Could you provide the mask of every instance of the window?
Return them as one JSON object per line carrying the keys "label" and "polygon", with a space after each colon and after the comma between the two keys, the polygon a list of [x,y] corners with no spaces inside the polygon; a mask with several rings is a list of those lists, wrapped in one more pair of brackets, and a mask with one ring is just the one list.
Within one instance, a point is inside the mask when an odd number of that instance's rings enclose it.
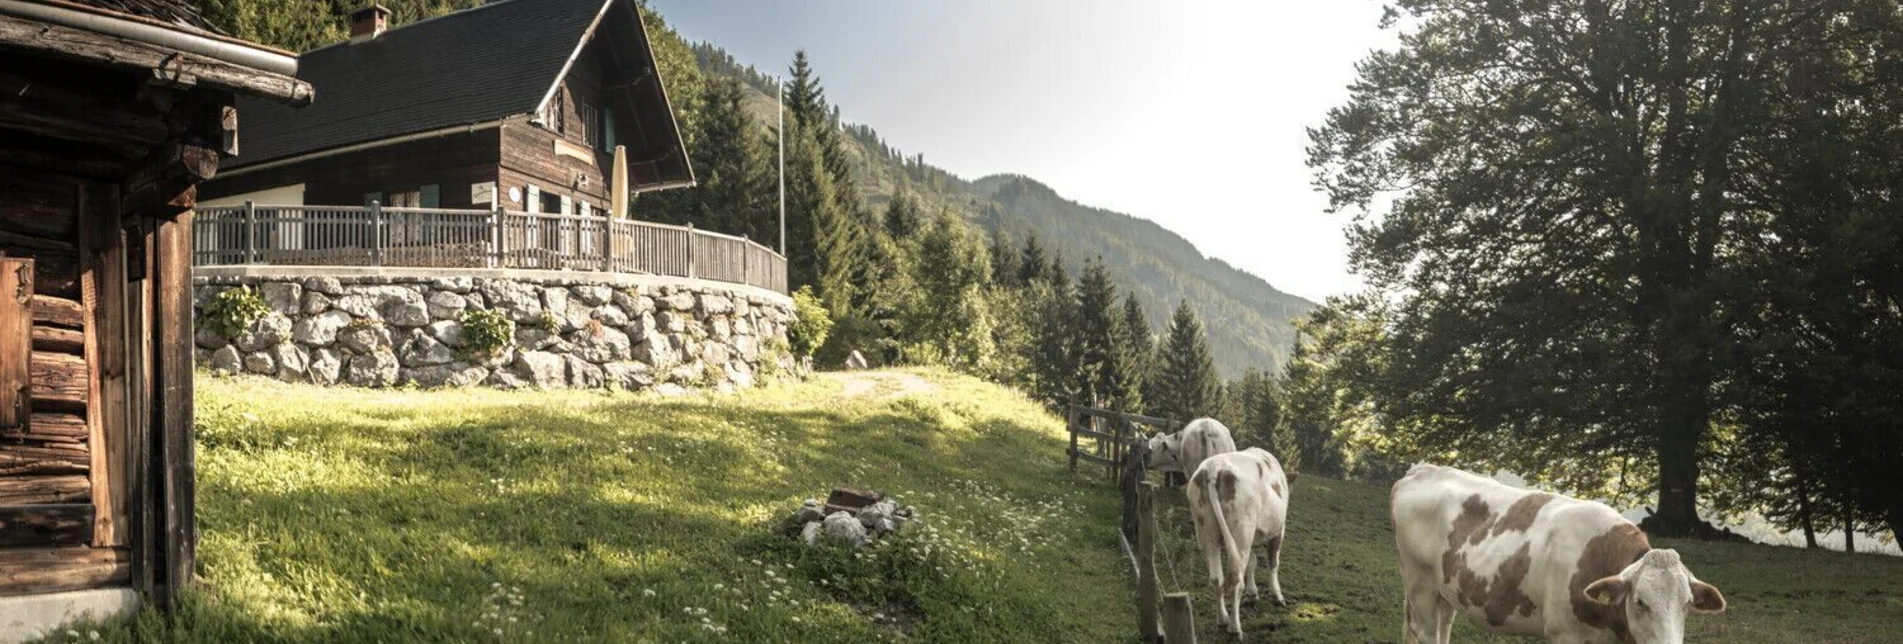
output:
{"label": "window", "polygon": [[540,197],[541,201],[539,212],[555,214],[565,214],[563,206],[566,198],[556,194],[548,193],[542,193]]}
{"label": "window", "polygon": [[565,91],[559,87],[556,92],[552,95],[541,116],[543,126],[558,133],[566,134],[566,120]]}
{"label": "window", "polygon": [[585,103],[577,102],[575,108],[577,120],[580,126],[580,134],[583,142],[591,147],[601,148],[601,125],[598,121],[598,116],[595,108]]}
{"label": "window", "polygon": [[603,109],[601,112],[602,125],[600,129],[602,142],[601,149],[609,151],[613,150],[616,144],[615,133],[615,124],[612,109]]}
{"label": "window", "polygon": [[420,191],[419,203],[420,207],[429,208],[435,208],[440,207],[441,201],[441,195],[440,184],[428,184],[421,187]]}

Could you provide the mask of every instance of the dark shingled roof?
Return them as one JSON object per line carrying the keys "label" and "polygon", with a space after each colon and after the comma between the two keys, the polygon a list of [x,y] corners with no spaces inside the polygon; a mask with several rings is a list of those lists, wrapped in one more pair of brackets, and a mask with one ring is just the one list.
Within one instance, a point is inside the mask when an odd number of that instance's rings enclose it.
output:
{"label": "dark shingled roof", "polygon": [[331,45],[301,55],[298,77],[314,86],[317,100],[301,109],[241,98],[238,105],[243,131],[240,156],[229,167],[241,167],[314,151],[458,125],[493,121],[534,111],[582,40],[590,24],[610,0],[505,0],[395,28],[369,41]]}

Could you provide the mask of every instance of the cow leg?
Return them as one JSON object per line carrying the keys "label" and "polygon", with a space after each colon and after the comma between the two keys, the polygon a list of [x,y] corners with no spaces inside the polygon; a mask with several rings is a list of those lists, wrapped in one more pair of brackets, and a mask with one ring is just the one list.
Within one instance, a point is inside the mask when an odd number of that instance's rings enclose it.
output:
{"label": "cow leg", "polygon": [[1199,548],[1203,555],[1208,579],[1218,603],[1220,621],[1226,628],[1230,621],[1225,599],[1224,586],[1225,548],[1221,534],[1216,531],[1227,529],[1204,512],[1193,513],[1193,523]]}
{"label": "cow leg", "polygon": [[1453,603],[1448,601],[1444,598],[1440,598],[1438,604],[1438,626],[1436,644],[1446,644],[1451,642],[1451,628],[1456,612],[1456,608]]}
{"label": "cow leg", "polygon": [[1243,597],[1246,604],[1253,607],[1259,602],[1260,591],[1256,581],[1257,563],[1256,553],[1252,549],[1245,552],[1246,561],[1243,566]]}
{"label": "cow leg", "polygon": [[[1269,583],[1277,604],[1286,606],[1288,603],[1279,584],[1279,552],[1283,542],[1283,537],[1278,535],[1269,539],[1266,544],[1266,556],[1269,575]],[[1253,587],[1253,570],[1251,582]]]}
{"label": "cow leg", "polygon": [[1439,627],[1441,621],[1442,601],[1437,592],[1431,587],[1410,587],[1407,598],[1408,637],[1406,641],[1424,644],[1447,644],[1446,640],[1441,638]]}

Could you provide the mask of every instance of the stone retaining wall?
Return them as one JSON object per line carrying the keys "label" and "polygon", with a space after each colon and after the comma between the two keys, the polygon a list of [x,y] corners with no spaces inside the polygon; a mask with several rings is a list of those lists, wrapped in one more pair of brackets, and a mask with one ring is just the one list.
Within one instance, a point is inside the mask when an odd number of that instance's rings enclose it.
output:
{"label": "stone retaining wall", "polygon": [[[425,387],[486,385],[504,388],[618,387],[635,391],[653,386],[750,387],[762,373],[788,373],[792,367],[785,338],[793,307],[785,296],[751,287],[708,282],[609,274],[505,274],[489,277],[433,277],[389,271],[333,277],[308,275],[309,270],[219,272],[202,269],[193,281],[200,322],[196,338],[198,363],[220,373],[253,373],[288,381],[378,387],[412,384]],[[204,304],[217,293],[242,285],[256,289],[272,310],[232,339],[220,335],[203,324]],[[472,355],[463,342],[462,316],[469,309],[496,310],[515,322],[514,344],[490,355]]]}

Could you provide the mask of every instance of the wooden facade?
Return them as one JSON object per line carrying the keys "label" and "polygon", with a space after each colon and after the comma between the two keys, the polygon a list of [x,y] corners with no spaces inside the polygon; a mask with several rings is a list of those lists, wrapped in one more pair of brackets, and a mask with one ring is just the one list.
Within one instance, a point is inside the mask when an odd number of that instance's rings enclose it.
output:
{"label": "wooden facade", "polygon": [[[235,94],[242,92],[294,103],[309,102],[312,90],[286,74],[266,71],[142,36],[158,25],[190,42],[212,41],[203,51],[252,46],[212,34],[85,5],[55,2],[24,13],[0,12],[0,182],[0,355],[0,487],[0,597],[130,585],[165,606],[191,578],[195,537],[193,521],[191,219],[198,183],[216,174],[220,160],[238,150]],[[288,55],[254,48],[265,58]]]}
{"label": "wooden facade", "polygon": [[[610,211],[614,147],[627,148],[630,185],[635,192],[692,185],[692,174],[666,96],[660,86],[639,16],[632,2],[600,0],[590,5],[600,18],[567,47],[574,53],[560,72],[529,88],[526,104],[540,107],[479,122],[431,123],[439,128],[267,159],[245,159],[200,189],[209,204],[274,203],[261,195],[278,194],[287,186],[303,186],[302,205],[367,205],[372,199],[386,206],[502,209],[553,214],[601,215]],[[328,96],[365,91],[353,74],[343,74],[342,82],[315,88]],[[339,119],[337,141],[347,141],[349,119]],[[382,56],[377,62],[388,65],[407,64],[400,57]],[[332,47],[375,47],[375,40]],[[407,38],[400,28],[377,38]],[[320,50],[305,57],[321,54],[340,58],[337,52]],[[495,42],[492,47],[510,48],[512,42]],[[360,69],[355,73],[376,74],[378,69]]]}

